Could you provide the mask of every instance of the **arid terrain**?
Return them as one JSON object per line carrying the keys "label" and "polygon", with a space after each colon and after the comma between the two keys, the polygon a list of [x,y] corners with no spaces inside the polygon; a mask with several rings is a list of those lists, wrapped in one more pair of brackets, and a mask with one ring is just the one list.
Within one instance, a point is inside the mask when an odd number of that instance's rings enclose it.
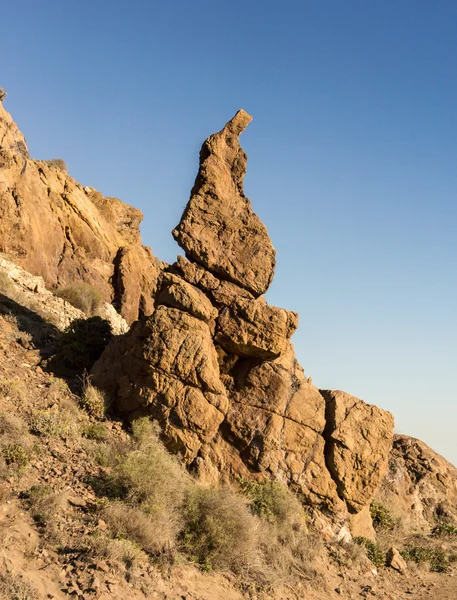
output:
{"label": "arid terrain", "polygon": [[275,250],[266,230],[243,191],[247,159],[238,139],[252,118],[242,110],[202,145],[199,170],[188,204],[173,235],[185,253],[172,266],[160,261],[140,241],[141,212],[71,179],[62,160],[41,161],[30,158],[23,134],[0,104],[0,597],[13,599],[82,598],[242,599],[413,598],[457,598],[457,469],[417,439],[394,434],[394,415],[343,391],[317,389],[298,362],[290,339],[298,325],[298,314],[266,303],[264,295],[275,275]]}

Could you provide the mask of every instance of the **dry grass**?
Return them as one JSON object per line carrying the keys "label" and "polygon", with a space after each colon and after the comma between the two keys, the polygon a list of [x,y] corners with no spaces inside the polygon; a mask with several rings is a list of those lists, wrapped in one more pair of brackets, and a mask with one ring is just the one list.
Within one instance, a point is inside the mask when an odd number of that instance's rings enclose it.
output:
{"label": "dry grass", "polygon": [[57,296],[65,300],[83,312],[88,316],[94,316],[96,315],[102,301],[102,297],[99,291],[91,285],[84,283],[77,283],[56,291],[56,296]]}
{"label": "dry grass", "polygon": [[143,562],[143,556],[141,550],[136,543],[128,539],[114,539],[105,535],[96,535],[90,537],[88,547],[91,559],[102,559],[107,561],[111,568],[115,571],[125,572],[125,568],[130,572]]}
{"label": "dry grass", "polygon": [[59,158],[55,158],[57,159],[52,159],[44,161],[43,162],[48,166],[52,168],[55,168],[61,172],[65,174],[67,174],[67,168],[66,164],[64,160]]}
{"label": "dry grass", "polygon": [[165,551],[171,550],[175,544],[176,534],[176,519],[171,511],[165,511],[151,515],[144,512],[141,508],[134,506],[130,506],[123,502],[118,501],[110,504],[102,511],[103,517],[115,538],[128,539],[134,542],[145,551],[154,554],[159,554]]}
{"label": "dry grass", "polygon": [[62,493],[56,493],[49,487],[41,484],[33,486],[28,492],[24,494],[33,519],[38,527],[42,529],[47,541],[55,544],[64,542],[63,534],[57,527],[59,516],[63,509],[66,503],[66,496]]}
{"label": "dry grass", "polygon": [[80,402],[81,407],[90,415],[98,419],[102,419],[105,417],[105,413],[108,407],[108,403],[104,392],[91,384],[89,377],[84,377],[83,382],[83,390]]}
{"label": "dry grass", "polygon": [[28,583],[21,579],[20,575],[14,575],[8,571],[4,573],[0,573],[0,598],[4,598],[6,600],[38,600],[39,597],[35,590],[32,589]]}
{"label": "dry grass", "polygon": [[24,383],[22,380],[9,378],[0,379],[0,396],[4,398],[18,402],[23,403],[26,397],[26,388]]}
{"label": "dry grass", "polygon": [[13,474],[20,474],[27,465],[30,459],[32,452],[32,442],[24,422],[16,416],[5,413],[0,413],[0,478],[5,479]]}

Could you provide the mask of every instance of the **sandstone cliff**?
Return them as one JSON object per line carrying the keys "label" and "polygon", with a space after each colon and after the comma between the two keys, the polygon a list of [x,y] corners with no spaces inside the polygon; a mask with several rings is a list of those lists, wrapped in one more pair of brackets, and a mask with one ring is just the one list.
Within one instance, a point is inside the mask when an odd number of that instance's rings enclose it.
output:
{"label": "sandstone cliff", "polygon": [[112,303],[129,323],[137,319],[139,314],[151,314],[153,307],[153,296],[156,290],[160,266],[149,248],[141,245],[139,230],[142,213],[114,198],[104,198],[100,192],[88,187],[84,188],[66,173],[58,161],[39,161],[30,158],[25,139],[8,113],[0,102],[0,251],[31,273],[43,277],[47,288],[57,289],[79,281],[93,285],[100,291],[105,301]]}

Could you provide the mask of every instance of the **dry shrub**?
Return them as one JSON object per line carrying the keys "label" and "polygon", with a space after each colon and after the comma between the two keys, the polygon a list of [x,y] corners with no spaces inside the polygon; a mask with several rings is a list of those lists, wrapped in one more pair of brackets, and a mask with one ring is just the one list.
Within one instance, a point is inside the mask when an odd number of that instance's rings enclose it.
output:
{"label": "dry shrub", "polygon": [[4,101],[6,99],[7,95],[6,90],[5,92],[4,88],[0,88],[0,103]]}
{"label": "dry shrub", "polygon": [[92,385],[89,377],[85,377],[83,381],[83,390],[80,402],[81,407],[85,409],[88,414],[98,419],[103,419],[108,405],[106,397],[103,391]]}
{"label": "dry shrub", "polygon": [[24,468],[29,462],[32,451],[32,443],[25,424],[22,420],[15,416],[5,413],[0,413],[0,478],[4,479],[13,474],[21,473]]}
{"label": "dry shrub", "polygon": [[240,572],[258,561],[259,532],[258,521],[250,512],[245,500],[230,487],[205,487],[196,485],[189,490],[185,510],[185,525],[182,535],[182,548],[192,559],[207,569],[229,569],[235,572]]}
{"label": "dry shrub", "polygon": [[33,434],[48,437],[74,438],[80,435],[81,431],[80,417],[74,404],[67,400],[60,403],[60,406],[56,404],[41,410],[33,412],[29,417],[30,430]]}
{"label": "dry shrub", "polygon": [[279,482],[270,480],[254,481],[239,479],[239,484],[243,493],[248,499],[250,508],[252,512],[270,523],[275,525],[284,533],[288,530],[300,529],[305,527],[305,516],[303,507],[293,492],[288,489],[286,485]]}
{"label": "dry shrub", "polygon": [[89,548],[91,556],[107,560],[111,565],[115,566],[119,564],[123,565],[126,569],[131,569],[137,565],[141,559],[141,551],[135,543],[127,539],[115,539],[105,536],[94,536],[90,538],[90,544]]}
{"label": "dry shrub", "polygon": [[182,505],[185,490],[191,479],[175,457],[169,454],[158,438],[157,427],[147,418],[141,418],[132,423],[133,440],[130,447],[124,455],[117,457],[113,472],[119,486],[127,490],[126,498],[130,503],[139,505],[150,514],[165,512],[171,508],[176,508]]}
{"label": "dry shrub", "polygon": [[120,501],[109,504],[103,511],[103,517],[109,526],[112,533],[116,538],[125,538],[133,541],[141,548],[147,552],[154,554],[158,554],[173,547],[175,543],[176,535],[176,520],[173,514],[168,511],[157,512],[152,515],[148,514],[142,509],[135,506],[130,506]]}
{"label": "dry shrub", "polygon": [[116,500],[105,509],[105,516],[115,534],[125,536],[132,539],[148,552],[156,553],[173,547],[181,526],[180,512],[184,501],[185,490],[190,484],[190,477],[175,457],[169,454],[158,438],[156,427],[145,417],[132,423],[132,437],[129,442],[92,445],[91,451],[94,456],[100,450],[100,455],[97,460],[110,467],[110,472],[98,485],[98,492]]}
{"label": "dry shrub", "polygon": [[102,301],[102,297],[99,291],[88,283],[78,283],[58,290],[56,293],[57,296],[65,300],[83,312],[88,316],[94,316],[96,315]]}
{"label": "dry shrub", "polygon": [[52,168],[55,168],[63,173],[67,174],[67,168],[66,164],[64,160],[59,158],[55,158],[57,159],[52,159],[44,161],[43,162],[48,166]]}

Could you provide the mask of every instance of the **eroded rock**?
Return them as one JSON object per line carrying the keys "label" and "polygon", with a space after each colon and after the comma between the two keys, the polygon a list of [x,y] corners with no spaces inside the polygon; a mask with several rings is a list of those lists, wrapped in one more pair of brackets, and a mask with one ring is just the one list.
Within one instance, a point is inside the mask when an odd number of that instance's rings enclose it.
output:
{"label": "eroded rock", "polygon": [[338,486],[338,493],[346,502],[351,512],[359,512],[372,498],[387,469],[389,452],[392,446],[394,421],[390,413],[341,391],[321,390],[326,402],[326,423],[325,436],[327,441],[326,448],[326,464]]}
{"label": "eroded rock", "polygon": [[277,357],[286,349],[288,341],[298,325],[298,315],[290,311],[267,305],[263,299],[239,298],[222,310],[217,321],[217,332],[214,340],[228,352],[247,357],[256,357],[266,359],[272,359]]}
{"label": "eroded rock", "polygon": [[244,194],[243,186],[247,157],[239,143],[238,137],[253,118],[241,109],[225,126],[221,131],[212,135],[204,142],[200,154],[200,167],[189,201],[179,224],[173,232],[174,237],[189,257],[206,268],[220,279],[231,281],[245,288],[256,296],[263,294],[268,288],[272,280],[275,266],[275,252],[268,235],[266,228],[252,209],[251,204]]}

